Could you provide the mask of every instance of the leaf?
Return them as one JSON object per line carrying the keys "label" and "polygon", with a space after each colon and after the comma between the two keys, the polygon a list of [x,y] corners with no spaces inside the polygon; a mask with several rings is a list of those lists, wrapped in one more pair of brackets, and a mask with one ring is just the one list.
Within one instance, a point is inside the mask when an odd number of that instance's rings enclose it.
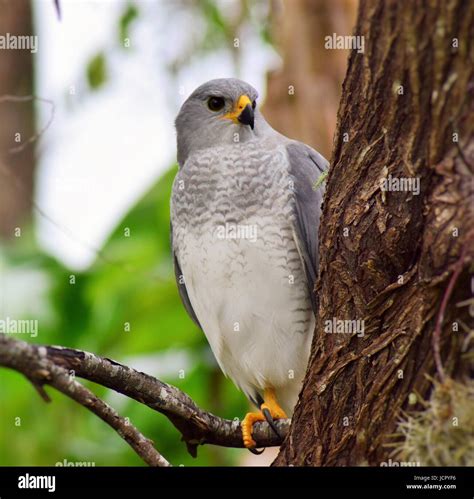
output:
{"label": "leaf", "polygon": [[127,6],[120,18],[119,23],[119,40],[122,47],[124,47],[124,41],[130,38],[129,34],[130,26],[133,22],[138,16],[139,12],[136,6],[130,3]]}
{"label": "leaf", "polygon": [[324,171],[315,182],[313,185],[313,190],[316,190],[325,182],[328,175],[328,171]]}
{"label": "leaf", "polygon": [[104,85],[107,80],[107,67],[105,54],[102,52],[100,52],[92,58],[89,62],[87,66],[87,78],[89,86],[92,90],[96,90]]}

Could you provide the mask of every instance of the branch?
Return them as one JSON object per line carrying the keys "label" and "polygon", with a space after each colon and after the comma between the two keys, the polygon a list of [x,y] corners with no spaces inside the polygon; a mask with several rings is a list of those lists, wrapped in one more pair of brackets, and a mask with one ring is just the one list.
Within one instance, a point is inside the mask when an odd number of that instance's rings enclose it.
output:
{"label": "branch", "polygon": [[41,130],[30,137],[22,144],[18,146],[9,149],[9,153],[13,154],[18,153],[22,151],[31,144],[40,139],[44,133],[48,130],[54,120],[55,114],[55,105],[53,101],[45,98],[39,97],[32,95],[23,96],[7,95],[2,95],[0,98],[0,104],[4,102],[17,102],[17,103],[33,101],[37,101],[49,104],[51,107],[51,114],[49,119],[45,126]]}
{"label": "branch", "polygon": [[54,0],[54,4],[57,15],[59,21],[61,21],[61,8],[59,0]]}
{"label": "branch", "polygon": [[455,263],[453,275],[452,274],[447,287],[443,294],[443,295],[439,311],[437,316],[435,328],[432,339],[432,347],[433,345],[435,363],[438,374],[443,383],[446,379],[446,374],[442,363],[440,351],[440,345],[443,321],[445,312],[456,282],[464,267],[464,260],[466,256],[468,247],[467,245],[472,241],[474,234],[471,235],[471,236],[463,246],[459,260]]}
{"label": "branch", "polygon": [[[0,334],[0,366],[10,367],[24,374],[32,381],[39,379],[40,384],[52,384],[49,379],[38,378],[38,374],[32,373],[30,368],[33,361],[37,363],[47,361],[53,366],[69,371],[68,380],[72,374],[116,391],[145,405],[167,417],[181,433],[190,453],[195,457],[198,445],[211,444],[227,447],[243,448],[243,442],[240,421],[222,419],[199,408],[189,396],[174,386],[165,383],[149,375],[140,372],[109,359],[100,357],[94,354],[64,347],[36,345],[9,338],[4,334]],[[273,432],[267,422],[261,422],[254,424],[253,437],[259,447],[279,446],[283,442]],[[275,421],[280,434],[287,435],[290,419]],[[29,361],[21,360],[28,356]]]}
{"label": "branch", "polygon": [[159,454],[153,445],[152,441],[146,438],[126,419],[122,417],[111,407],[95,395],[88,389],[75,380],[75,377],[64,368],[57,365],[42,354],[45,347],[37,347],[24,342],[7,338],[5,334],[0,334],[0,365],[13,369],[25,375],[35,387],[45,401],[49,402],[50,398],[44,390],[43,385],[50,385],[77,402],[95,414],[115,430],[149,466],[170,466],[167,460]]}

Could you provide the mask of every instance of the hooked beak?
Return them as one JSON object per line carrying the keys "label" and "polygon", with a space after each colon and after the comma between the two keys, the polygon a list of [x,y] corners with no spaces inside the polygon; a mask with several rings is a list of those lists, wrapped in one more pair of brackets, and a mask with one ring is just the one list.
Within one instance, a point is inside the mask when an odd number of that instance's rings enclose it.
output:
{"label": "hooked beak", "polygon": [[239,122],[245,125],[249,125],[253,131],[254,127],[254,112],[252,108],[251,104],[247,104],[243,110],[240,114],[238,118]]}
{"label": "hooked beak", "polygon": [[225,114],[224,117],[231,120],[235,123],[239,123],[245,125],[249,125],[253,131],[254,127],[254,111],[252,107],[252,103],[247,95],[241,95],[239,98],[235,107],[231,112]]}

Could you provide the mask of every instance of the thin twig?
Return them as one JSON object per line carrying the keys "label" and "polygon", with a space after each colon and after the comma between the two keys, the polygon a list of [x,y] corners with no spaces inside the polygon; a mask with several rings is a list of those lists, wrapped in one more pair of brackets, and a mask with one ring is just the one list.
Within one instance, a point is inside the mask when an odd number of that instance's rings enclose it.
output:
{"label": "thin twig", "polygon": [[[225,420],[200,409],[186,393],[151,376],[140,372],[109,359],[100,357],[94,354],[64,347],[36,345],[12,339],[0,334],[0,365],[4,365],[2,351],[10,352],[14,347],[12,342],[21,344],[23,350],[28,351],[32,358],[42,357],[47,359],[57,366],[63,368],[77,376],[99,384],[123,394],[167,416],[177,429],[181,432],[191,454],[196,456],[197,446],[201,444],[211,444],[228,447],[244,448],[240,423],[239,419]],[[253,437],[259,447],[279,446],[283,442],[275,434],[266,421],[254,424]],[[281,435],[285,436],[289,429],[290,419],[275,421]]]}
{"label": "thin twig", "polygon": [[59,21],[61,21],[61,8],[59,0],[54,0],[54,4],[57,15]]}
{"label": "thin twig", "polygon": [[0,98],[0,103],[7,102],[27,102],[35,100],[41,102],[49,104],[51,107],[51,114],[49,119],[45,126],[26,140],[23,144],[9,149],[10,154],[15,154],[20,152],[26,148],[30,144],[40,139],[43,134],[48,130],[54,120],[55,114],[55,105],[53,101],[45,98],[39,97],[32,95],[23,96],[7,95],[2,95]]}
{"label": "thin twig", "polygon": [[58,376],[56,382],[49,384],[88,409],[99,417],[117,431],[117,432],[135,451],[149,466],[166,467],[171,465],[155,448],[153,442],[145,437],[129,420],[119,415],[113,408],[93,394],[91,391],[70,377],[63,373],[64,370],[53,365],[51,372],[54,375],[56,371],[61,371]]}
{"label": "thin twig", "polygon": [[456,282],[463,268],[464,261],[467,251],[469,241],[468,239],[462,250],[459,259],[454,266],[454,270],[452,274],[447,287],[443,295],[439,311],[437,315],[435,329],[433,334],[432,343],[436,368],[439,376],[443,384],[446,380],[446,374],[442,362],[440,351],[440,342],[445,311],[447,306]]}
{"label": "thin twig", "polygon": [[41,347],[33,351],[27,343],[21,342],[7,338],[4,334],[0,334],[0,365],[16,370],[25,375],[40,392],[45,400],[44,385],[50,385],[89,410],[100,418],[116,431],[148,465],[158,467],[170,466],[169,462],[154,448],[153,442],[142,435],[137,428],[126,419],[121,416],[110,406],[77,381],[65,368],[56,365],[45,356],[41,354]]}
{"label": "thin twig", "polygon": [[[127,264],[114,261],[108,258],[105,254],[103,250],[80,238],[71,230],[66,226],[62,225],[53,218],[33,199],[31,202],[33,208],[39,215],[72,241],[80,245],[99,259],[104,262],[111,265],[120,265],[122,269],[130,273],[135,270]],[[20,96],[6,94],[0,96],[0,104],[7,102],[13,102],[17,103],[26,102],[34,100],[50,104],[51,108],[51,114],[49,119],[44,127],[19,146],[11,148],[7,151],[11,154],[19,153],[29,145],[39,140],[50,127],[55,118],[55,104],[52,100],[32,95]],[[0,160],[0,173],[5,175],[13,182],[13,186],[19,191],[19,195],[23,195],[30,196],[28,187],[23,182],[22,178],[17,176],[15,170],[10,168]]]}

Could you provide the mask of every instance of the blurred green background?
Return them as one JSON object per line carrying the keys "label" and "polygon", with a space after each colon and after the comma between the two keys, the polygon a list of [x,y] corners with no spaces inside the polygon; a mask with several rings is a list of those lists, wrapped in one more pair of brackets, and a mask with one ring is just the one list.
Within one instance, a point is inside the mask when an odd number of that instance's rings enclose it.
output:
{"label": "blurred green background", "polygon": [[[315,146],[328,157],[330,151],[341,84],[346,65],[347,51],[324,51],[324,36],[335,31],[350,34],[355,13],[355,1],[231,0],[84,1],[72,2],[60,1],[63,20],[59,22],[53,0],[1,0],[0,33],[40,34],[38,54],[15,50],[0,50],[0,98],[4,95],[38,95],[55,101],[56,113],[50,126],[45,128],[51,109],[43,102],[1,103],[0,108],[0,315],[38,320],[40,332],[38,338],[20,337],[28,341],[74,347],[108,357],[169,382],[189,394],[200,407],[224,418],[242,418],[249,407],[247,400],[219,370],[203,334],[189,319],[180,301],[174,277],[169,240],[169,202],[171,187],[177,167],[173,160],[160,167],[160,171],[124,209],[117,209],[113,230],[103,245],[78,235],[79,229],[93,224],[102,214],[87,215],[87,207],[93,200],[93,186],[101,177],[85,177],[86,160],[73,165],[78,152],[63,156],[62,144],[78,144],[79,159],[99,157],[97,168],[110,169],[111,144],[127,149],[132,158],[126,171],[117,167],[100,193],[104,209],[114,203],[110,194],[120,176],[131,182],[146,166],[139,154],[146,145],[152,159],[162,160],[161,143],[140,112],[156,108],[144,84],[153,76],[170,83],[168,89],[158,85],[151,92],[164,98],[156,112],[167,131],[169,156],[174,157],[173,119],[181,101],[196,86],[212,76],[252,77],[252,84],[260,83],[264,115],[277,130]],[[142,461],[107,425],[76,403],[47,387],[52,403],[46,404],[24,377],[0,367],[0,465],[54,465],[58,463],[80,463],[98,465],[143,465]],[[165,417],[136,402],[101,387],[85,383],[141,431],[173,465],[205,465],[269,464],[272,454],[269,450],[256,460],[247,450],[201,446],[195,460],[189,455],[179,433]],[[114,14],[105,13],[106,40],[88,48],[88,57],[54,85],[44,85],[45,78],[59,70],[49,56],[67,38],[75,16],[81,38],[73,40],[64,60],[75,63],[94,28],[99,6],[114,5]],[[93,129],[97,109],[111,96],[119,83],[125,81],[125,93],[132,95],[132,112],[125,122],[153,138],[129,143],[128,130],[113,128],[125,100],[121,94],[103,124]],[[59,235],[75,248],[94,248],[92,262],[80,270],[61,256]],[[84,206],[84,215],[75,225],[58,222],[63,211]],[[64,197],[50,205],[59,188],[77,187],[81,197]],[[12,154],[17,131],[21,131],[20,152]],[[73,129],[67,126],[82,115],[86,119]],[[135,63],[145,48],[152,56]],[[158,40],[160,58],[154,56],[153,41]],[[173,40],[162,34],[170,28]],[[183,82],[187,93],[177,92]],[[308,114],[309,106],[319,111]]]}
{"label": "blurred green background", "polygon": [[[219,370],[202,333],[188,317],[180,301],[175,281],[169,242],[169,198],[177,164],[172,164],[145,195],[119,222],[104,246],[97,250],[94,264],[80,272],[69,268],[45,251],[38,242],[32,222],[12,220],[11,227],[21,226],[20,237],[5,237],[0,247],[1,293],[10,303],[14,294],[20,297],[13,307],[18,317],[39,320],[40,334],[38,338],[20,337],[28,341],[70,346],[115,359],[153,375],[184,390],[202,407],[225,418],[241,417],[249,407],[246,399]],[[54,465],[58,463],[82,463],[90,465],[142,465],[140,458],[100,419],[53,389],[47,388],[53,403],[45,404],[29,383],[20,374],[0,368],[0,465]],[[98,386],[85,382],[97,395],[102,397],[156,443],[157,448],[173,465],[230,465],[239,463],[247,451],[205,446],[199,448],[197,460],[189,455],[179,433],[165,417],[136,402]],[[267,2],[255,2],[251,10],[246,2],[233,2],[242,12],[232,25],[223,13],[224,5],[209,1],[175,2],[176,7],[198,17],[204,28],[196,45],[174,58],[166,69],[172,75],[202,54],[231,48],[235,31],[251,23],[250,13],[263,12],[252,24],[263,44],[269,43],[268,23],[265,19]],[[134,24],[148,21],[141,16],[142,2],[122,2],[121,12],[114,21],[116,37],[110,44],[92,54],[83,69],[86,88],[82,97],[98,94],[110,84],[112,61],[124,40],[133,36]],[[19,9],[9,2],[10,15],[26,19],[18,30],[31,29],[32,10],[39,6],[22,0]],[[27,62],[19,69],[20,61],[18,57],[13,64],[33,91],[33,67]],[[37,218],[50,218],[32,204],[29,208]],[[0,177],[5,190],[12,173],[11,169]],[[11,184],[17,198],[26,190]],[[58,227],[74,236],[74,229]],[[84,8],[94,6],[94,2],[84,2]],[[17,216],[10,211],[3,219]],[[21,119],[32,120],[33,108],[30,115]],[[29,184],[28,179],[20,178],[22,184]],[[5,33],[13,26],[3,26]]]}
{"label": "blurred green background", "polygon": [[[173,166],[132,210],[118,226],[91,268],[81,273],[75,273],[41,251],[31,237],[23,236],[14,244],[3,246],[0,259],[3,273],[8,273],[11,281],[26,274],[33,275],[41,285],[36,289],[43,294],[34,298],[41,309],[21,316],[41,321],[41,343],[64,345],[90,351],[137,366],[142,370],[176,386],[188,393],[202,407],[223,417],[232,418],[244,414],[248,406],[246,400],[222,374],[214,362],[204,336],[188,317],[180,301],[175,281],[169,244],[169,195],[177,166]],[[97,465],[141,465],[141,461],[113,431],[93,414],[51,389],[46,389],[52,398],[52,404],[45,404],[27,381],[17,373],[0,368],[0,465],[53,465],[58,462],[93,462]],[[111,403],[123,416],[128,417],[148,437],[155,441],[159,450],[174,464],[224,465],[235,464],[243,451],[207,446],[200,447],[197,460],[189,456],[178,432],[165,417],[136,402],[89,383],[95,393]]]}

